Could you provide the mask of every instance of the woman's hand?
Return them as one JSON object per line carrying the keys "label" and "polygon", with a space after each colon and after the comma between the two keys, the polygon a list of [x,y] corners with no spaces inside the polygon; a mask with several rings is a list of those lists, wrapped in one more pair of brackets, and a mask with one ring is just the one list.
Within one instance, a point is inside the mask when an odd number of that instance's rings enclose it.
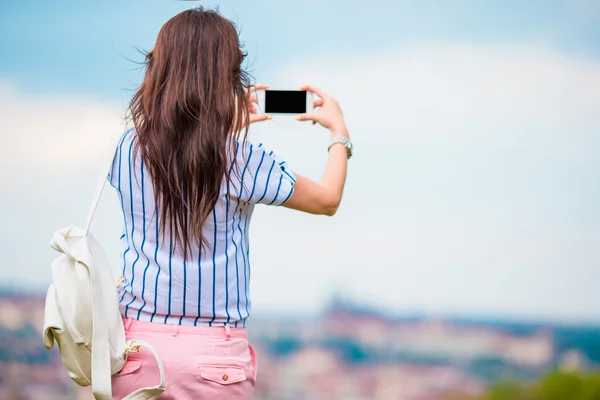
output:
{"label": "woman's hand", "polygon": [[258,85],[250,87],[248,94],[248,112],[249,124],[256,122],[272,119],[272,116],[267,114],[259,114],[257,111],[256,106],[254,106],[258,104],[258,99],[255,94],[256,90],[265,90],[270,86],[263,84],[258,84]]}
{"label": "woman's hand", "polygon": [[342,111],[338,101],[323,91],[311,85],[305,85],[300,89],[309,91],[317,95],[319,99],[315,100],[313,104],[313,108],[319,108],[318,110],[308,113],[299,115],[296,119],[303,121],[312,121],[314,125],[317,123],[337,134],[343,134],[347,135],[347,131],[343,117]]}

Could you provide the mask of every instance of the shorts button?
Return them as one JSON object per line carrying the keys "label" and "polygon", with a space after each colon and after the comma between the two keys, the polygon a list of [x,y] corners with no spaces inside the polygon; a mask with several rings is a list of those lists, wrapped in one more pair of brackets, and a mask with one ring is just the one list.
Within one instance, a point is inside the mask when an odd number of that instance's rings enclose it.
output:
{"label": "shorts button", "polygon": [[222,378],[224,380],[222,381],[227,381],[229,377],[228,376],[227,374],[224,374]]}

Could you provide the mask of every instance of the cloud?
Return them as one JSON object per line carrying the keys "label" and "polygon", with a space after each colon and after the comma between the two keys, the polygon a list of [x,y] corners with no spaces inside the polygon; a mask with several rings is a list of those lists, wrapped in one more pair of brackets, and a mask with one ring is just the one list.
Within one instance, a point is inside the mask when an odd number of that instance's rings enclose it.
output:
{"label": "cloud", "polygon": [[[519,130],[526,128],[544,128],[529,131],[527,137],[539,139],[571,136],[563,127],[598,121],[597,105],[600,98],[600,61],[572,59],[538,45],[426,45],[410,47],[402,50],[371,54],[363,53],[351,59],[316,60],[312,63],[299,61],[288,66],[276,82],[296,86],[308,80],[322,85],[341,100],[352,128],[388,131],[392,129],[404,133],[395,137],[403,143],[425,143],[432,139],[445,145],[460,145],[473,142],[494,140],[506,145],[519,146],[524,142]],[[410,134],[415,131],[431,131],[425,136]]]}
{"label": "cloud", "polygon": [[[317,310],[336,288],[352,292],[362,301],[382,306],[386,311],[415,310],[450,313],[525,316],[572,319],[600,319],[597,307],[600,295],[594,286],[600,279],[599,263],[600,215],[596,209],[600,198],[597,182],[600,115],[600,65],[598,61],[569,58],[537,44],[515,46],[503,45],[426,44],[378,53],[358,53],[350,59],[309,59],[293,61],[268,81],[272,87],[294,87],[310,81],[335,94],[343,106],[356,148],[342,206],[335,218],[310,216],[284,209],[257,207],[252,226],[252,293],[255,311],[282,310],[286,312]],[[3,211],[3,229],[0,235],[4,257],[0,281],[39,287],[49,281],[50,250],[32,250],[31,242],[43,249],[54,229],[83,220],[109,136],[122,129],[122,108],[89,99],[29,98],[6,86],[0,89],[0,131],[3,138],[0,207]],[[328,135],[323,129],[298,122],[291,117],[279,117],[251,128],[251,140],[264,142],[289,161],[297,172],[319,179],[326,160]],[[118,255],[119,209],[113,192],[103,203],[94,230],[114,260]]]}
{"label": "cloud", "polygon": [[[583,175],[595,161],[600,138],[597,134],[600,118],[597,108],[600,103],[600,61],[571,59],[538,45],[440,45],[430,44],[377,54],[364,54],[351,59],[320,59],[313,62],[296,62],[283,69],[281,75],[273,79],[272,86],[294,87],[303,82],[313,82],[337,97],[342,104],[356,149],[352,167],[365,183],[388,189],[389,172],[405,185],[419,185],[424,192],[427,179],[444,180],[435,190],[445,190],[447,184],[454,183],[466,192],[478,191],[471,185],[480,185],[491,194],[511,197],[532,188],[530,179],[537,180],[532,184],[553,188],[566,174]],[[295,163],[304,163],[306,151],[311,151],[312,141],[283,139],[288,136],[268,133],[267,137],[286,149]],[[327,140],[326,135],[319,135],[316,130],[305,129],[297,134],[299,138]],[[307,166],[312,177],[318,175],[321,164],[312,162]],[[276,123],[261,129],[267,132],[280,130]],[[370,192],[361,191],[358,195],[369,201]],[[396,190],[405,195],[401,184]]]}
{"label": "cloud", "polygon": [[[50,281],[50,262],[55,253],[47,245],[54,231],[70,224],[83,224],[93,192],[111,137],[123,130],[122,117],[124,113],[118,107],[88,98],[38,97],[26,96],[9,83],[0,81],[0,132],[2,143],[0,147],[0,212],[2,216],[2,229],[0,233],[0,249],[4,255],[0,268],[0,284],[40,288]],[[112,202],[112,208],[115,218],[106,218],[104,224],[116,224],[106,229],[118,235],[120,219]],[[113,245],[113,255],[116,249]]]}
{"label": "cloud", "polygon": [[[256,278],[261,286],[254,298],[262,304],[273,304],[269,292],[277,291],[288,307],[326,294],[332,285],[350,288],[365,300],[393,309],[424,309],[429,311],[566,318],[600,318],[595,305],[600,297],[589,282],[599,280],[597,241],[600,236],[600,217],[596,205],[600,197],[594,176],[600,165],[597,153],[599,146],[600,63],[596,60],[572,59],[536,43],[519,45],[428,44],[375,54],[361,53],[349,59],[296,60],[270,82],[272,87],[296,87],[305,82],[316,83],[341,101],[355,144],[355,157],[351,160],[345,199],[340,213],[331,221],[312,220],[290,214],[272,221],[277,232],[288,229],[286,237],[275,239],[254,238],[264,249],[260,259],[270,271]],[[279,118],[272,124],[259,126],[258,139],[272,143],[299,171],[317,179],[325,161],[326,132]],[[278,288],[270,274],[284,281],[288,272],[294,272],[294,286]]]}
{"label": "cloud", "polygon": [[0,156],[3,166],[0,170],[0,181],[4,184],[22,182],[23,175],[30,176],[39,173],[46,175],[57,174],[71,174],[82,169],[93,168],[100,162],[111,137],[123,129],[123,119],[124,113],[119,107],[90,99],[82,98],[66,98],[32,97],[24,96],[8,83],[0,81],[0,116],[3,147],[0,147]]}

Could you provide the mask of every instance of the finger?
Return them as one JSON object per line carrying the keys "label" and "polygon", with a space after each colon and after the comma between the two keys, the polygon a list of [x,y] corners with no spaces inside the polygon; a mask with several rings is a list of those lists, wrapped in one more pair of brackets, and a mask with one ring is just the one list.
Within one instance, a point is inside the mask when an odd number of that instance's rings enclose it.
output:
{"label": "finger", "polygon": [[301,114],[296,117],[297,120],[302,121],[309,121],[318,122],[318,115],[314,113],[304,113],[306,114]]}
{"label": "finger", "polygon": [[269,86],[265,84],[256,84],[258,85],[251,86],[249,89],[249,93],[252,93],[256,91],[257,90],[263,90],[268,89]]}
{"label": "finger", "polygon": [[249,101],[251,103],[258,103],[258,99],[257,96],[250,96]]}
{"label": "finger", "polygon": [[258,122],[272,119],[272,116],[267,114],[253,114],[251,115],[250,116],[250,123]]}
{"label": "finger", "polygon": [[300,88],[302,90],[306,90],[316,94],[320,97],[323,98],[328,97],[328,96],[325,92],[318,88],[312,85],[305,85]]}
{"label": "finger", "polygon": [[324,102],[322,99],[320,99],[313,102],[313,108],[315,108],[323,106]]}

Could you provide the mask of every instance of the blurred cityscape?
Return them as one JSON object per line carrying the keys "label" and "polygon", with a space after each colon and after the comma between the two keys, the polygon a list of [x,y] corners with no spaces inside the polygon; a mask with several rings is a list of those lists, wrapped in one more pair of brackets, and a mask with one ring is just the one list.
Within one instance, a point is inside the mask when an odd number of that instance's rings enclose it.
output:
{"label": "blurred cityscape", "polygon": [[[400,317],[387,316],[375,310],[368,310],[336,296],[320,315],[295,319],[261,316],[252,319],[249,333],[258,358],[258,379],[255,399],[260,400],[433,400],[480,399],[491,386],[500,381],[534,382],[552,370],[584,371],[593,369],[600,364],[600,327],[535,323],[470,320],[454,318],[432,318],[416,315]],[[3,291],[0,295],[0,400],[27,400],[90,399],[90,394],[70,381],[62,367],[57,350],[48,351],[43,347],[41,338],[44,304],[43,296]]]}

